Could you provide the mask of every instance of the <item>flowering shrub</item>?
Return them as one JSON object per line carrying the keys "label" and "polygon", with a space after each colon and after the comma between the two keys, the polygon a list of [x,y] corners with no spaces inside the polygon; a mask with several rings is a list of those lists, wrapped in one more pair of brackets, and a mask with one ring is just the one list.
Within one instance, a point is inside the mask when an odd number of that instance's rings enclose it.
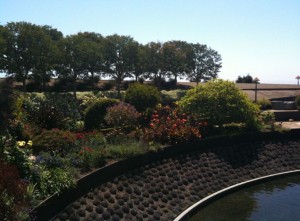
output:
{"label": "flowering shrub", "polygon": [[38,153],[42,151],[51,152],[62,155],[63,156],[67,154],[74,146],[76,141],[75,137],[72,133],[68,131],[64,131],[57,129],[52,129],[50,130],[46,130],[42,131],[42,133],[36,136],[33,141],[33,146],[32,146],[34,153]]}
{"label": "flowering shrub", "polygon": [[159,107],[157,111],[153,113],[150,123],[150,128],[145,129],[144,136],[146,140],[151,141],[158,141],[164,144],[168,143],[169,144],[175,144],[189,142],[201,138],[201,135],[199,130],[200,124],[198,126],[192,125],[186,114],[180,113],[177,109],[173,109],[168,106],[164,107]]}
{"label": "flowering shrub", "polygon": [[104,148],[106,145],[106,140],[103,134],[98,132],[92,131],[94,132],[87,132],[75,133],[74,135],[76,139],[76,145],[80,147],[87,146],[91,147],[93,149],[101,146],[102,147]]}
{"label": "flowering shrub", "polygon": [[25,209],[27,205],[25,196],[26,192],[26,183],[21,180],[16,166],[9,165],[1,161],[0,162],[0,220],[9,220],[13,221],[22,220],[23,217],[21,216],[25,214],[24,208]]}
{"label": "flowering shrub", "polygon": [[30,179],[31,177],[31,167],[32,163],[29,158],[31,154],[31,150],[30,148],[32,144],[32,141],[24,142],[26,141],[19,141],[15,142],[14,140],[9,140],[4,147],[2,155],[3,155],[5,161],[11,164],[16,166],[21,177],[23,178]]}
{"label": "flowering shrub", "polygon": [[79,133],[75,134],[76,140],[77,138],[76,145],[78,148],[77,153],[71,160],[75,167],[81,167],[83,171],[89,170],[93,167],[99,167],[104,165],[105,163],[106,149],[106,140],[104,136],[100,133],[94,132],[86,132],[82,133]]}
{"label": "flowering shrub", "polygon": [[136,126],[138,122],[139,114],[133,106],[129,104],[121,102],[121,103],[115,105],[107,109],[107,113],[104,119],[105,119],[107,123],[115,128],[119,128],[123,129],[126,127],[131,127]]}

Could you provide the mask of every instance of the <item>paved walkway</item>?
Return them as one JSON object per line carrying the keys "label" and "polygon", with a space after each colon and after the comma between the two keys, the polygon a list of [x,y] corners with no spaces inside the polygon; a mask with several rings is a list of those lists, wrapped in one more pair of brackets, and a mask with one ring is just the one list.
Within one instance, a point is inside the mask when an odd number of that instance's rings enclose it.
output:
{"label": "paved walkway", "polygon": [[283,128],[292,129],[300,129],[300,121],[293,121],[289,122],[276,122],[276,124],[281,124]]}

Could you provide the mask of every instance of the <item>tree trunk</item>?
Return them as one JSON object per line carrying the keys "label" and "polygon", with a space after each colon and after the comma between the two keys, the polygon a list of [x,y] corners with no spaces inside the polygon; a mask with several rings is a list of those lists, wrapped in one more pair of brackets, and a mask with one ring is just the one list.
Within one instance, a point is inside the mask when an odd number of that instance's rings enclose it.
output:
{"label": "tree trunk", "polygon": [[44,78],[42,81],[42,89],[45,93],[46,89],[46,80]]}
{"label": "tree trunk", "polygon": [[25,77],[22,81],[23,91],[25,94],[26,90],[26,79]]}
{"label": "tree trunk", "polygon": [[116,81],[117,91],[118,94],[117,95],[119,99],[121,98],[121,94],[120,93],[122,80],[121,79],[117,79]]}
{"label": "tree trunk", "polygon": [[73,94],[76,100],[77,98],[77,93],[76,95],[77,87],[77,80],[76,82],[77,78],[77,75],[74,75],[73,82]]}
{"label": "tree trunk", "polygon": [[76,82],[74,82],[73,85],[73,95],[75,98],[76,99],[77,99],[76,88]]}

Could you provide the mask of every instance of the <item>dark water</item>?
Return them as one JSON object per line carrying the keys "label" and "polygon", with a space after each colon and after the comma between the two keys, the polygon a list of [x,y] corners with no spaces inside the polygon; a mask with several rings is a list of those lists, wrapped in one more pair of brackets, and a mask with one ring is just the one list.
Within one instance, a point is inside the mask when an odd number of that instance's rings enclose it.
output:
{"label": "dark water", "polygon": [[249,187],[228,195],[218,200],[199,210],[200,211],[188,220],[191,221],[300,221],[300,175],[294,175],[266,182]]}

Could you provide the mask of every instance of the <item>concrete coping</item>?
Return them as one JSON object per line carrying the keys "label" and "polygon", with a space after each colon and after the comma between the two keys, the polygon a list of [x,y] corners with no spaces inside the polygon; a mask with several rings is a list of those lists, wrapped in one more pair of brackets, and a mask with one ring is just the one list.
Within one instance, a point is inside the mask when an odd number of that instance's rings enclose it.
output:
{"label": "concrete coping", "polygon": [[223,196],[234,192],[238,190],[246,187],[252,185],[265,181],[277,178],[277,177],[281,177],[293,174],[300,173],[300,170],[291,170],[293,171],[288,171],[274,174],[261,177],[245,181],[228,187],[218,191],[202,199],[191,206],[189,207],[176,217],[173,221],[182,221],[186,220],[196,213],[196,211],[200,208],[205,206],[211,202]]}

